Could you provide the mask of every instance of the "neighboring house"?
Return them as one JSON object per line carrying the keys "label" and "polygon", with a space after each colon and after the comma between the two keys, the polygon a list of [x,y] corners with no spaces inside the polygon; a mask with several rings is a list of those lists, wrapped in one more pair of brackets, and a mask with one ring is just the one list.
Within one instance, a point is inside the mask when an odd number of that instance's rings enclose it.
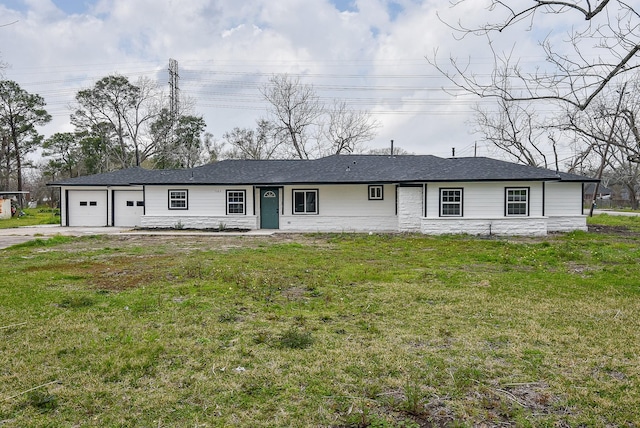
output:
{"label": "neighboring house", "polygon": [[[594,199],[594,192],[596,189],[596,182],[584,183],[584,198],[585,206],[589,206]],[[611,189],[602,185],[598,185],[598,192],[595,199],[597,200],[602,199],[610,199],[612,194]]]}
{"label": "neighboring house", "polygon": [[171,228],[180,227],[202,229],[228,228],[318,232],[418,232],[429,234],[466,233],[470,234],[541,235],[556,231],[586,230],[586,218],[583,214],[583,183],[597,181],[585,177],[485,158],[440,158],[433,156],[413,156],[336,155],[314,160],[226,160],[186,170],[148,170],[137,168],[59,181],[49,185],[61,188],[62,226],[137,226],[145,228]]}

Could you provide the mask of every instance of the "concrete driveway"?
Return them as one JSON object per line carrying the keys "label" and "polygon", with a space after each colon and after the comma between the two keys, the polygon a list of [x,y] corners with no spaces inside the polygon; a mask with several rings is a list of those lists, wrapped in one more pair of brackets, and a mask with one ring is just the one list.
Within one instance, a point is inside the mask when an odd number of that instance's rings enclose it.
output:
{"label": "concrete driveway", "polygon": [[58,235],[71,236],[96,235],[121,233],[130,229],[117,228],[111,227],[62,227],[58,225],[39,225],[37,226],[29,226],[5,229],[0,229],[0,249],[26,242],[38,238],[45,238]]}
{"label": "concrete driveway", "polygon": [[[595,209],[594,211],[594,215],[600,214],[604,214],[620,216],[640,216],[640,213],[636,212],[626,212],[609,210]],[[585,216],[589,214],[589,210],[587,208],[584,212]]]}

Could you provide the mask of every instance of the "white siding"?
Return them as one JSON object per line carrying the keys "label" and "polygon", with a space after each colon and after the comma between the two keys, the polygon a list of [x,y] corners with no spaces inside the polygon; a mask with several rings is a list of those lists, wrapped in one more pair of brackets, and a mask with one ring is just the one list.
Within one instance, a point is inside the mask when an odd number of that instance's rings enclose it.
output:
{"label": "white siding", "polygon": [[423,186],[418,187],[398,187],[398,230],[404,232],[419,232],[421,228],[421,219],[423,215]]}
{"label": "white siding", "polygon": [[[281,203],[282,209],[280,220],[280,229],[290,231],[362,232],[373,231],[398,231],[395,200],[395,185],[383,185],[383,200],[368,200],[368,185],[320,185],[318,186],[285,186],[281,194],[283,199]],[[300,190],[318,190],[318,214],[293,214],[293,189]]]}
{"label": "white siding", "polygon": [[583,211],[582,183],[573,183],[551,182],[546,184],[546,210],[545,214],[548,216],[572,216],[581,215]]}
{"label": "white siding", "polygon": [[[464,182],[460,183],[426,183],[426,202],[423,196],[423,187],[398,187],[394,184],[383,185],[383,200],[369,200],[368,184],[350,185],[283,186],[280,191],[280,229],[286,231],[369,232],[417,231],[428,234],[458,233],[512,235],[544,235],[549,231],[586,230],[586,217],[582,215],[582,183],[546,183],[543,194],[543,184],[538,182],[493,182],[483,183]],[[173,228],[181,225],[186,228],[215,229],[223,225],[228,228],[259,229],[259,207],[254,208],[254,201],[259,200],[259,192],[251,186],[144,186],[145,214],[138,223],[143,227]],[[127,195],[142,195],[138,187],[108,187],[62,187],[62,223],[66,226],[67,208],[71,226],[109,226],[113,217],[119,226],[118,205],[129,199]],[[525,217],[505,217],[505,188],[529,188],[529,215]],[[463,188],[463,217],[439,217],[440,188]],[[293,189],[318,191],[318,214],[293,214]],[[245,214],[227,214],[226,190],[245,190]],[[188,190],[188,210],[169,209],[169,190]],[[96,206],[79,206],[80,201],[96,201]],[[69,201],[64,200],[68,190]],[[424,217],[425,202],[427,213]]]}
{"label": "white siding", "polygon": [[[253,186],[182,186],[178,185],[176,186],[145,186],[145,191],[146,213],[151,215],[160,216],[164,215],[173,216],[182,216],[186,217],[191,216],[226,216],[226,190],[244,190],[246,193],[246,215],[253,215]],[[174,209],[169,209],[169,190],[188,190],[188,209],[184,210]]]}
{"label": "white siding", "polygon": [[541,182],[490,182],[484,183],[462,182],[460,183],[427,183],[427,217],[439,217],[440,199],[440,188],[463,188],[463,218],[467,219],[474,218],[505,218],[505,188],[529,188],[529,217],[536,217],[542,216],[543,187]]}
{"label": "white siding", "polygon": [[[421,220],[421,232],[427,234],[456,234],[460,233],[478,235],[515,235],[542,236],[547,234],[547,218],[543,216],[543,184],[538,182],[461,182],[459,183],[428,183],[426,200],[427,216]],[[529,216],[505,216],[505,197],[507,188],[529,188]],[[460,188],[463,192],[462,217],[440,217],[440,192],[441,188]]]}
{"label": "white siding", "polygon": [[1,199],[0,197],[0,219],[9,219],[12,217],[11,208],[11,200],[9,199]]}
{"label": "white siding", "polygon": [[586,216],[582,215],[583,210],[582,183],[553,182],[546,185],[546,209],[545,214],[549,217],[548,224],[548,231],[563,232],[575,230],[587,230]]}
{"label": "white siding", "polygon": [[[151,228],[173,228],[181,225],[186,228],[213,229],[222,226],[229,228],[257,229],[257,217],[254,213],[254,194],[252,186],[145,186],[145,197],[146,213],[141,220],[141,226]],[[245,214],[227,214],[226,190],[236,191],[245,190]],[[187,209],[169,209],[169,190],[187,190]]]}

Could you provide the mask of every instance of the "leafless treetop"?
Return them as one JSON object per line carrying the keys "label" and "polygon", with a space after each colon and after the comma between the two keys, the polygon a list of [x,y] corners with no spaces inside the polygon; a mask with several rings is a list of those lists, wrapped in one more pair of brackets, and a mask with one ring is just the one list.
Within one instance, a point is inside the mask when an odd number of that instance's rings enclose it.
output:
{"label": "leafless treetop", "polygon": [[[488,0],[487,9],[494,20],[475,26],[467,26],[461,21],[455,24],[443,21],[463,39],[471,35],[486,37],[494,59],[493,72],[488,80],[482,78],[472,68],[471,60],[464,62],[451,55],[446,64],[442,64],[437,52],[427,59],[458,88],[482,97],[497,97],[507,101],[538,100],[551,100],[569,104],[581,110],[585,109],[602,90],[625,74],[640,67],[640,7],[623,0],[567,0],[563,1],[541,0],[512,1]],[[546,59],[547,68],[537,67],[534,71],[524,70],[514,50],[506,54],[499,54],[493,45],[501,37],[507,37],[505,29],[525,24],[528,31],[534,30],[540,25],[541,15],[563,15],[568,29],[567,46],[553,46],[550,36],[538,42]],[[456,0],[452,2],[453,9],[465,3],[479,0]],[[518,89],[505,91],[506,87]]]}

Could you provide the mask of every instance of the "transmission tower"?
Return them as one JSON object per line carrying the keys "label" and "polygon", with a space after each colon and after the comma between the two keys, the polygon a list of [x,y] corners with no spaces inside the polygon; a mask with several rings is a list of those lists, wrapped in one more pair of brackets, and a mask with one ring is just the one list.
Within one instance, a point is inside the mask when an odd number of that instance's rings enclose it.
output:
{"label": "transmission tower", "polygon": [[169,70],[170,100],[170,110],[171,114],[174,119],[179,116],[179,81],[178,64],[177,60],[169,59]]}

